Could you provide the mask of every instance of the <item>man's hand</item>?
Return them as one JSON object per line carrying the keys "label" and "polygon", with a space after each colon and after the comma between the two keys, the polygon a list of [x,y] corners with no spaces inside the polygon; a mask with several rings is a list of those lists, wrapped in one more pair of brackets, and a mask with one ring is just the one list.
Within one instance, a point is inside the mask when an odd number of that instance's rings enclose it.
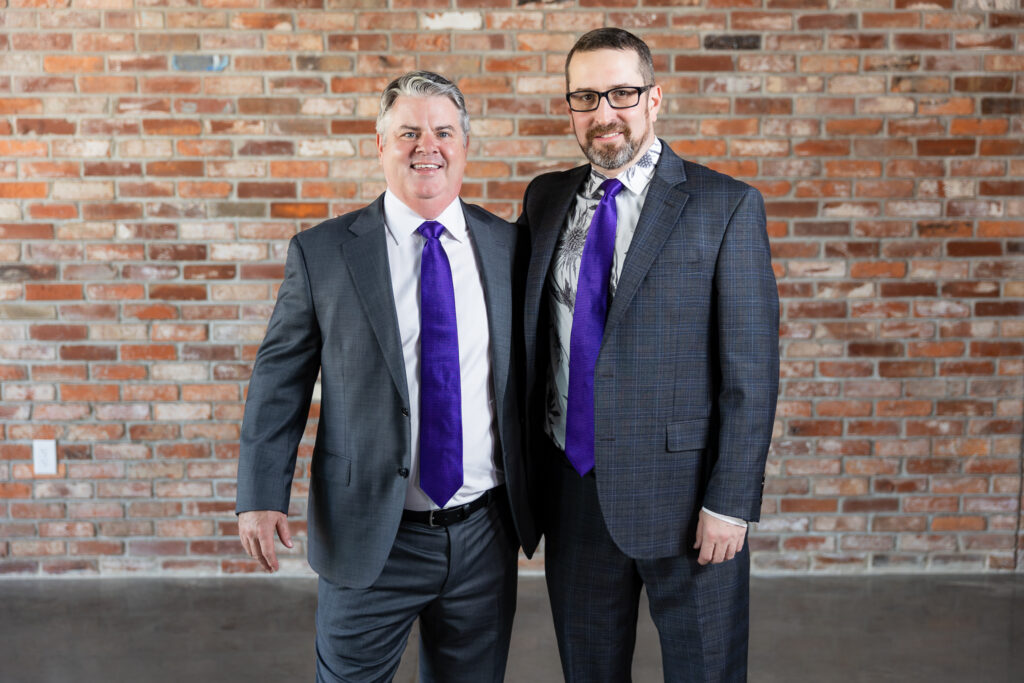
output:
{"label": "man's hand", "polygon": [[275,551],[274,538],[275,529],[283,544],[288,548],[292,548],[291,534],[286,515],[278,511],[247,511],[239,514],[238,519],[240,539],[245,550],[252,558],[258,560],[265,571],[273,573],[278,570],[279,566]]}
{"label": "man's hand", "polygon": [[699,565],[716,564],[733,559],[736,553],[742,550],[747,529],[716,518],[701,510],[700,512],[694,548],[700,550],[698,561]]}

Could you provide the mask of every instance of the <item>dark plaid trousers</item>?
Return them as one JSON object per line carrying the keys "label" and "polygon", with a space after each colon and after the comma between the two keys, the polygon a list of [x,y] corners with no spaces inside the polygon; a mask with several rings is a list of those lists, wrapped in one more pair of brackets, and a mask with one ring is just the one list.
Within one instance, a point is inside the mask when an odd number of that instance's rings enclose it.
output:
{"label": "dark plaid trousers", "polygon": [[698,551],[692,551],[693,537],[686,542],[687,552],[681,556],[644,560],[631,559],[620,550],[609,535],[598,502],[594,472],[582,478],[567,463],[550,469],[555,480],[549,499],[545,548],[546,577],[565,680],[571,683],[621,683],[630,681],[640,589],[646,587],[652,617],[660,635],[665,681],[746,681],[749,615],[749,556],[747,546],[731,561],[703,567],[697,564]]}

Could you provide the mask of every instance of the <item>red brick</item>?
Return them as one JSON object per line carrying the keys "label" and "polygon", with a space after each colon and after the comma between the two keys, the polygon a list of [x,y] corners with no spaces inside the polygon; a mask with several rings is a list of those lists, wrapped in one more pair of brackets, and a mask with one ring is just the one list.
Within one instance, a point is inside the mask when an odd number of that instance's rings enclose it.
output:
{"label": "red brick", "polygon": [[702,72],[735,71],[735,66],[732,57],[724,55],[680,55],[675,57],[674,68],[675,72]]}
{"label": "red brick", "polygon": [[230,196],[232,188],[230,183],[224,182],[180,182],[178,185],[178,192],[181,197],[192,198],[226,198]]}
{"label": "red brick", "polygon": [[82,299],[82,286],[75,284],[25,284],[25,299],[29,301],[35,300],[39,301],[54,300],[77,300]]}
{"label": "red brick", "polygon": [[114,300],[133,299],[141,299],[145,297],[145,290],[144,286],[137,284],[125,284],[121,285],[86,285],[86,291],[89,299],[110,299]]}
{"label": "red brick", "polygon": [[1010,316],[1018,318],[1024,316],[1024,301],[979,301],[974,304],[975,315],[980,317],[993,316]]}
{"label": "red brick", "polygon": [[878,371],[880,376],[885,377],[927,377],[934,376],[934,363],[926,361],[883,361],[879,363]]}
{"label": "red brick", "polygon": [[871,531],[876,532],[883,533],[894,532],[921,532],[927,530],[927,521],[926,517],[908,516],[876,515],[872,521]]}
{"label": "red brick", "polygon": [[295,219],[312,218],[326,218],[328,214],[328,205],[324,203],[293,203],[273,202],[271,205],[271,216],[275,218],[291,218]]}
{"label": "red brick", "polygon": [[270,175],[273,177],[292,177],[297,178],[320,177],[326,177],[328,174],[328,163],[321,161],[270,161]]}
{"label": "red brick", "polygon": [[83,385],[63,384],[60,387],[61,401],[104,401],[108,402],[120,400],[120,390],[118,385],[87,384]]}
{"label": "red brick", "polygon": [[167,345],[125,345],[121,347],[121,357],[125,360],[177,360],[177,351],[173,346]]}
{"label": "red brick", "polygon": [[929,401],[879,401],[877,408],[877,416],[882,417],[929,416],[932,412],[932,403]]}
{"label": "red brick", "polygon": [[150,299],[157,300],[203,300],[207,299],[207,288],[203,285],[193,285],[168,284],[164,285],[150,285],[149,292]]}
{"label": "red brick", "polygon": [[296,184],[291,182],[258,183],[254,182],[239,182],[237,188],[238,198],[296,198]]}
{"label": "red brick", "polygon": [[945,362],[940,364],[939,371],[940,376],[960,376],[983,375],[990,375],[995,373],[995,364],[990,361],[967,361],[965,362]]}
{"label": "red brick", "polygon": [[32,489],[31,485],[23,483],[0,482],[0,499],[28,499],[32,498]]}
{"label": "red brick", "polygon": [[781,500],[780,508],[780,512],[785,513],[832,513],[838,511],[838,501],[834,499],[791,498]]}
{"label": "red brick", "polygon": [[994,357],[1003,356],[1011,357],[1024,355],[1024,342],[976,342],[972,341],[970,344],[970,356],[990,356]]}
{"label": "red brick", "polygon": [[961,421],[943,420],[939,420],[916,421],[909,421],[905,422],[905,431],[908,436],[958,436],[963,434],[963,425]]}
{"label": "red brick", "polygon": [[962,356],[966,348],[964,342],[952,341],[945,342],[927,342],[911,343],[908,347],[908,355],[911,357],[939,357]]}
{"label": "red brick", "polygon": [[1024,142],[1006,138],[998,140],[981,140],[979,152],[981,155],[994,156],[1021,155],[1024,151]]}
{"label": "red brick", "polygon": [[120,380],[124,381],[145,379],[147,375],[146,368],[140,365],[135,365],[121,364],[119,365],[108,365],[95,367],[93,371],[93,378],[103,380]]}
{"label": "red brick", "polygon": [[851,435],[876,436],[899,436],[900,432],[900,423],[893,421],[880,421],[858,420],[856,421],[850,421],[847,425],[847,433]]}
{"label": "red brick", "polygon": [[845,318],[847,314],[846,306],[844,302],[789,302],[786,306],[789,319],[804,318]]}
{"label": "red brick", "polygon": [[204,175],[204,164],[200,161],[162,161],[158,162],[147,162],[146,167],[146,174],[153,176],[177,176],[200,177]]}
{"label": "red brick", "polygon": [[202,127],[200,121],[196,120],[176,119],[144,119],[142,122],[143,130],[146,135],[164,136],[175,136],[198,135],[202,132]]}
{"label": "red brick", "polygon": [[81,360],[88,361],[112,361],[117,359],[117,346],[79,345],[65,345],[60,348],[60,360],[67,361]]}
{"label": "red brick", "polygon": [[932,140],[917,140],[917,154],[924,156],[942,156],[973,155],[976,150],[976,144],[974,140],[970,139],[960,139]]}
{"label": "red brick", "polygon": [[848,353],[850,357],[866,356],[877,357],[898,356],[902,356],[904,350],[903,345],[897,342],[851,342],[848,346]]}

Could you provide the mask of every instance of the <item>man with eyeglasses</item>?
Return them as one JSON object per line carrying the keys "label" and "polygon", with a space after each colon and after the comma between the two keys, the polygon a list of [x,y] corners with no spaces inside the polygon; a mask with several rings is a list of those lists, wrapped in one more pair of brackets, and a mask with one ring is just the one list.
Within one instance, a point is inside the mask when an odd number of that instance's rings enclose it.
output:
{"label": "man with eyeglasses", "polygon": [[750,186],[678,157],[652,130],[663,101],[648,45],[627,31],[607,27],[583,35],[566,57],[567,100],[571,126],[590,165],[540,176],[528,186],[519,225],[529,234],[529,254],[521,259],[526,370],[526,439],[534,473],[547,483],[538,507],[545,535],[545,572],[566,681],[629,681],[640,590],[645,587],[661,643],[666,681],[743,681],[747,673],[749,553],[745,541],[747,523],[758,520],[778,386],[778,302],[761,195]]}

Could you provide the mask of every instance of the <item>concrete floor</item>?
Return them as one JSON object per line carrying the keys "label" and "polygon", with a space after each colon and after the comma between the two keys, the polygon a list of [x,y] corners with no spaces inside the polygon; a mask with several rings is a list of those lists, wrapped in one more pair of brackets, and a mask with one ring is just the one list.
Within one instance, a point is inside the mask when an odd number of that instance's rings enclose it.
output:
{"label": "concrete floor", "polygon": [[[4,683],[252,683],[313,680],[314,579],[118,579],[0,580],[0,680]],[[758,578],[752,581],[750,680],[756,682],[898,681],[1015,683],[1024,679],[1024,576],[928,576]],[[507,677],[509,683],[556,683],[561,677],[543,579],[523,576]],[[633,679],[641,683],[661,680],[660,654],[654,629],[644,607],[639,628]],[[415,646],[413,642],[395,681],[415,682]]]}

